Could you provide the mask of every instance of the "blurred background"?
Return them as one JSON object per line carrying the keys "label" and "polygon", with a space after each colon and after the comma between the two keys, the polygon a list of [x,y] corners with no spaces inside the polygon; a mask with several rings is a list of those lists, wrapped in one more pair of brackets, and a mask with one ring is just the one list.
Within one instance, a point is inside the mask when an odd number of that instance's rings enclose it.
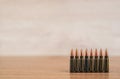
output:
{"label": "blurred background", "polygon": [[104,48],[102,49],[108,48],[109,54],[112,55],[120,55],[120,4],[120,0],[0,0],[0,56],[47,56],[51,55],[68,56],[70,53],[71,48],[77,49],[84,48],[82,49],[89,48],[87,49],[94,48]]}

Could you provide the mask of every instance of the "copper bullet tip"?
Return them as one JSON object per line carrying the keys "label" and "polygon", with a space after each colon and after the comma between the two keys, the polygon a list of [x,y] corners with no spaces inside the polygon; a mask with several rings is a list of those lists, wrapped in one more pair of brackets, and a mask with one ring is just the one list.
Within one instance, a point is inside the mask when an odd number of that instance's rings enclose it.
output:
{"label": "copper bullet tip", "polygon": [[106,48],[105,51],[105,56],[108,56],[108,52]]}
{"label": "copper bullet tip", "polygon": [[102,49],[100,49],[100,56],[102,56]]}
{"label": "copper bullet tip", "polygon": [[90,51],[90,56],[94,56],[92,54],[92,48]]}
{"label": "copper bullet tip", "polygon": [[88,51],[86,47],[85,54],[85,56],[88,56],[87,51]]}
{"label": "copper bullet tip", "polygon": [[82,48],[80,51],[80,56],[84,56],[82,54]]}
{"label": "copper bullet tip", "polygon": [[73,51],[73,49],[71,49],[71,56],[74,56]]}
{"label": "copper bullet tip", "polygon": [[95,56],[99,56],[97,54],[97,49],[95,49]]}
{"label": "copper bullet tip", "polygon": [[78,56],[78,49],[76,47],[76,56]]}

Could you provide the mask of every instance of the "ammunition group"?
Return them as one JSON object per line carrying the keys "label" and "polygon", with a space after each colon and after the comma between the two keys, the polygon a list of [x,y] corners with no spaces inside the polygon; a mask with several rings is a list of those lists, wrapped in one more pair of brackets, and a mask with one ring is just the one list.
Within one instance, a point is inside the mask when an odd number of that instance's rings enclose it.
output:
{"label": "ammunition group", "polygon": [[[98,51],[96,48],[93,52],[92,48],[89,52],[88,49],[84,49],[86,50],[84,51],[81,49],[79,52],[77,48],[74,52],[73,49],[71,49],[70,62],[70,73],[78,73],[76,72],[80,73],[85,72],[85,73],[89,72],[98,73],[96,72],[103,73],[108,73],[109,71],[109,58],[107,49],[105,49],[104,54],[103,56],[103,50],[101,49]],[[98,54],[99,52],[99,56]]]}

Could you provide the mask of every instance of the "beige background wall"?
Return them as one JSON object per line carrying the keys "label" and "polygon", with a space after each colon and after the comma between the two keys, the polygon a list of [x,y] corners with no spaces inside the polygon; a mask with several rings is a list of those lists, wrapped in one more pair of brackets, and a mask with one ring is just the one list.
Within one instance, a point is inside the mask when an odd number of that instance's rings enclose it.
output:
{"label": "beige background wall", "polygon": [[8,55],[6,56],[13,55],[69,55],[70,48],[108,48],[110,55],[120,55],[120,0],[0,0],[0,55]]}

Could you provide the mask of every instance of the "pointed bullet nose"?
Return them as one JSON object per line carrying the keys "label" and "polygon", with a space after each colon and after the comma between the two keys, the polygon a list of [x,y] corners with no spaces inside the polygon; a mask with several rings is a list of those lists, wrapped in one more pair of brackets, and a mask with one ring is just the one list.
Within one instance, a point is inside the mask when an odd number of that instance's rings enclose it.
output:
{"label": "pointed bullet nose", "polygon": [[71,49],[71,56],[74,56],[73,51],[73,49]]}
{"label": "pointed bullet nose", "polygon": [[102,49],[100,49],[100,56],[102,56]]}
{"label": "pointed bullet nose", "polygon": [[105,56],[108,56],[108,52],[106,48],[105,51]]}
{"label": "pointed bullet nose", "polygon": [[95,56],[99,56],[97,54],[97,49],[95,49]]}
{"label": "pointed bullet nose", "polygon": [[80,56],[84,56],[82,54],[82,48],[80,51]]}
{"label": "pointed bullet nose", "polygon": [[90,56],[94,56],[92,54],[92,48],[90,51]]}
{"label": "pointed bullet nose", "polygon": [[76,56],[78,56],[78,49],[76,47]]}
{"label": "pointed bullet nose", "polygon": [[87,51],[88,51],[86,47],[85,54],[85,56],[88,56]]}

